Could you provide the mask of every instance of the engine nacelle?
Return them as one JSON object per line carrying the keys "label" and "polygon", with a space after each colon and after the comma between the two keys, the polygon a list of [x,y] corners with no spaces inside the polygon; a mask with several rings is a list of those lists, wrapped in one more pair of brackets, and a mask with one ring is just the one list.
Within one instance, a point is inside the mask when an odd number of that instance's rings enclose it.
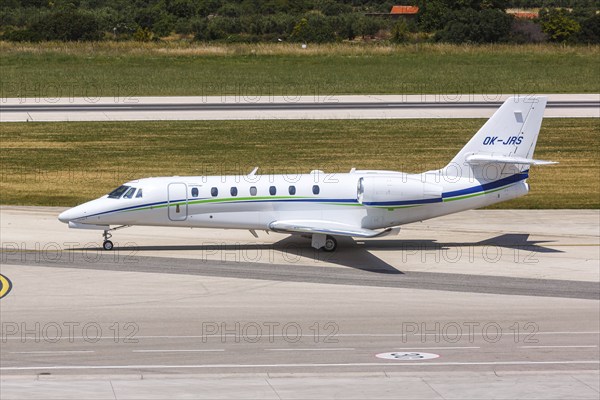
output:
{"label": "engine nacelle", "polygon": [[381,206],[399,204],[403,202],[419,200],[441,199],[442,195],[442,186],[423,182],[419,179],[400,175],[398,176],[366,176],[359,179],[357,187],[357,197],[359,202],[366,206]]}

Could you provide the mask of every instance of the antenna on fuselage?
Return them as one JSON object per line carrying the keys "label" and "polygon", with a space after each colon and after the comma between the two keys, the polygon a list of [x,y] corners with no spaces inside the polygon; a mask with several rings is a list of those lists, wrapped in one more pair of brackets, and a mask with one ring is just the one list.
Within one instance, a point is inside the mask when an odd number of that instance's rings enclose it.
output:
{"label": "antenna on fuselage", "polygon": [[249,177],[253,177],[255,176],[257,171],[258,171],[259,167],[255,167],[248,175]]}

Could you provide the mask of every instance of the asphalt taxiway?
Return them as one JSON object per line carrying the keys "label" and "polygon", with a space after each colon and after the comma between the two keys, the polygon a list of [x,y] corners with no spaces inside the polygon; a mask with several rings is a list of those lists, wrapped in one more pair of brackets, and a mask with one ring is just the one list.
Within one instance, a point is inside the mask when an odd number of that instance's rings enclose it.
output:
{"label": "asphalt taxiway", "polygon": [[115,232],[115,251],[108,253],[99,249],[100,232],[71,230],[56,220],[59,208],[1,207],[2,274],[13,282],[11,293],[0,301],[2,329],[0,360],[1,398],[150,398],[179,397],[193,392],[196,398],[366,398],[599,398],[600,356],[600,212],[596,210],[502,210],[472,211],[405,226],[399,236],[363,241],[346,241],[332,257],[311,250],[307,241],[274,234],[253,238],[248,232],[137,227]]}
{"label": "asphalt taxiway", "polygon": [[[89,98],[10,98],[0,99],[0,122],[51,121],[124,121],[147,120],[235,120],[258,119],[351,119],[406,118],[489,118],[509,96],[501,94],[428,94],[406,95],[298,95],[291,96],[255,95],[240,93],[235,95],[211,96],[164,97],[111,97]],[[545,117],[600,117],[600,94],[549,94]]]}

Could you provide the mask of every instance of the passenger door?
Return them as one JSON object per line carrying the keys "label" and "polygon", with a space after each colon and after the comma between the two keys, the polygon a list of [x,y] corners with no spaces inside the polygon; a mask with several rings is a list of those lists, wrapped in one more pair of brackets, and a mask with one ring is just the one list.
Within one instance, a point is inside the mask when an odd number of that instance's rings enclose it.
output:
{"label": "passenger door", "polygon": [[184,183],[172,183],[168,185],[168,218],[173,221],[183,221],[187,219],[188,212],[188,208],[187,185]]}

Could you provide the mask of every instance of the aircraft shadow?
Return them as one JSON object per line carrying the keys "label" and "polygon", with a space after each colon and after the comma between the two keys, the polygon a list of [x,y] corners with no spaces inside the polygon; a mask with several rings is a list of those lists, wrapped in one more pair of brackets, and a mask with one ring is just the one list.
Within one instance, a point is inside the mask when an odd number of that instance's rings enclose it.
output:
{"label": "aircraft shadow", "polygon": [[419,250],[434,250],[438,249],[442,250],[460,247],[495,247],[536,252],[539,253],[563,253],[563,251],[542,246],[540,244],[553,242],[551,241],[529,240],[529,234],[504,234],[492,238],[477,242],[440,242],[433,240],[412,240],[408,239],[400,240],[389,240],[373,239],[355,242],[360,245],[364,245],[366,249],[375,250],[391,250],[395,251],[402,250],[408,250],[412,251]]}
{"label": "aircraft shadow", "polygon": [[[499,253],[493,249],[510,249],[515,252],[544,253],[562,253],[562,251],[540,245],[551,241],[535,241],[529,240],[529,234],[504,234],[478,242],[438,242],[434,240],[382,239],[356,240],[344,237],[338,238],[338,251],[331,253],[313,249],[310,245],[310,240],[299,236],[293,235],[272,244],[238,243],[234,244],[216,243],[197,245],[132,246],[115,247],[115,250],[123,250],[136,251],[142,253],[146,251],[199,251],[206,257],[221,255],[224,262],[246,262],[251,263],[266,259],[273,260],[273,252],[279,252],[281,257],[289,264],[298,263],[317,266],[323,263],[330,263],[367,272],[383,274],[404,274],[402,271],[371,253],[371,251],[402,251],[412,255],[416,254],[420,251],[431,252],[467,248],[484,250],[494,258]],[[72,249],[76,250],[90,250],[88,249]],[[406,262],[404,256],[402,262]]]}

